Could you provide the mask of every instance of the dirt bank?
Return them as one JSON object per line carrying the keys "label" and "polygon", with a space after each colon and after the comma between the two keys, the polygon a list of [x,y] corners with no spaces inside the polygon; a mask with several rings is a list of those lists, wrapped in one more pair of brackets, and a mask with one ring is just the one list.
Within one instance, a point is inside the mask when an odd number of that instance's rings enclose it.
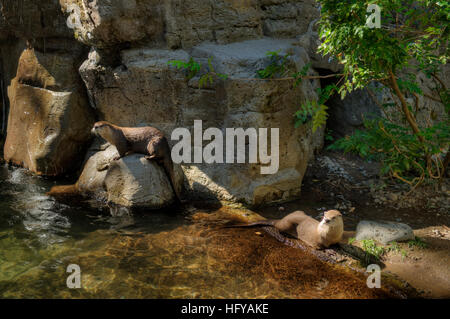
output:
{"label": "dirt bank", "polygon": [[414,229],[414,233],[425,243],[425,248],[409,243],[400,243],[393,250],[392,245],[385,246],[386,253],[382,257],[385,272],[394,274],[405,280],[418,290],[422,297],[431,298],[448,298],[450,294],[450,216],[449,183],[448,179],[443,181],[442,185],[425,185],[408,195],[409,187],[378,178],[378,164],[369,163],[357,157],[340,153],[323,152],[310,165],[302,187],[302,194],[300,200],[255,210],[266,218],[279,218],[295,210],[303,210],[320,219],[320,213],[327,209],[338,208],[344,215],[344,222],[348,237],[352,237],[358,222],[365,219],[374,220],[386,220],[406,223]]}

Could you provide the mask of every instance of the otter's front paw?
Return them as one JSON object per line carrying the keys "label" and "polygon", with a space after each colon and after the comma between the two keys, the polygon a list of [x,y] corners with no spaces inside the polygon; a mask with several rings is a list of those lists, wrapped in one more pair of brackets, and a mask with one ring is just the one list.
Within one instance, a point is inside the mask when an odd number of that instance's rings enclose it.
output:
{"label": "otter's front paw", "polygon": [[121,157],[122,156],[118,155],[112,158],[114,159],[112,160],[117,161],[121,159]]}

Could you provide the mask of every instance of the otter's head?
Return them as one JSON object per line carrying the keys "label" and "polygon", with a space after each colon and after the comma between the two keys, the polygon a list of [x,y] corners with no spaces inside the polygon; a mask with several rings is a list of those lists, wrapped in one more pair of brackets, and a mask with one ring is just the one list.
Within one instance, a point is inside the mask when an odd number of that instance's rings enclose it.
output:
{"label": "otter's head", "polygon": [[113,132],[113,127],[111,123],[105,121],[95,122],[93,129],[92,127],[91,133],[101,137],[110,142],[110,137],[112,136]]}
{"label": "otter's head", "polygon": [[322,237],[326,237],[330,242],[336,243],[341,240],[344,229],[342,214],[336,210],[331,210],[325,212],[322,220],[319,225],[319,230],[321,233]]}

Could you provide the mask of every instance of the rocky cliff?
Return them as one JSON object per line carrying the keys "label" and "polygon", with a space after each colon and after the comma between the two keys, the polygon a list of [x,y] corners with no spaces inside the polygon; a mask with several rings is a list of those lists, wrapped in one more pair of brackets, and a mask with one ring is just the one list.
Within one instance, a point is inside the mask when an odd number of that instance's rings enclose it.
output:
{"label": "rocky cliff", "polygon": [[[38,174],[57,176],[79,169],[91,140],[89,130],[95,120],[106,120],[121,126],[154,126],[164,131],[169,140],[174,128],[186,128],[193,134],[194,120],[203,120],[203,129],[213,127],[225,132],[226,128],[280,128],[279,171],[273,175],[260,175],[261,163],[241,164],[202,163],[182,164],[187,198],[240,202],[254,205],[295,198],[300,194],[301,184],[308,162],[323,145],[324,127],[313,134],[310,123],[294,128],[293,114],[304,101],[317,99],[316,90],[321,84],[318,80],[304,81],[299,89],[291,90],[292,80],[262,80],[255,77],[256,71],[268,65],[267,51],[278,51],[290,55],[289,70],[298,72],[309,62],[313,67],[309,75],[335,71],[340,67],[315,53],[318,41],[314,23],[319,18],[319,9],[313,0],[26,0],[0,0],[0,70],[2,82],[0,106],[9,112],[4,156],[6,161],[23,166]],[[199,87],[199,76],[187,80],[183,73],[167,65],[170,60],[187,60],[191,58],[206,66],[210,60],[216,72],[228,74],[228,78]],[[126,169],[132,167],[135,177],[155,170],[141,164],[138,156],[113,166],[116,173],[104,173],[115,177],[129,174]],[[331,116],[351,128],[362,123],[344,117],[352,117],[345,102]],[[111,202],[127,206],[141,206],[116,192],[107,196]],[[171,198],[161,188],[143,187],[139,178],[134,178],[135,187],[165,195],[160,198]],[[91,171],[92,161],[82,174],[84,181],[97,178],[85,175]],[[84,163],[94,156],[98,149],[92,146]],[[103,178],[97,188],[108,193]],[[164,204],[156,199],[154,207]],[[148,194],[140,194],[141,198],[150,198]],[[113,169],[103,167],[96,172]],[[353,105],[361,102],[357,96]]]}

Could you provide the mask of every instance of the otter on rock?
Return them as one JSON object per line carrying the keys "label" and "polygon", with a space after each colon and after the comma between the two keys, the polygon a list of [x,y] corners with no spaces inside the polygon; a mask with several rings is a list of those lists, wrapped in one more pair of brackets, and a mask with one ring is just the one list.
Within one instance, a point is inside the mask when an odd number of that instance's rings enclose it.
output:
{"label": "otter on rock", "polygon": [[319,222],[313,218],[307,215],[302,211],[297,211],[290,214],[279,220],[265,220],[244,225],[230,226],[233,227],[246,227],[267,226],[271,226],[276,228],[282,232],[290,234],[316,249],[320,249],[327,248],[331,245],[338,243],[342,238],[344,229],[342,215],[339,211],[335,210],[325,211],[323,219]]}
{"label": "otter on rock", "polygon": [[116,146],[119,155],[113,159],[117,160],[131,153],[135,153],[144,154],[146,159],[151,160],[153,159],[163,166],[176,196],[177,200],[181,203],[181,197],[175,185],[175,179],[173,163],[171,156],[171,151],[167,139],[161,131],[153,127],[121,127],[105,121],[101,121],[95,123],[91,132],[96,135],[100,136],[112,145]]}

